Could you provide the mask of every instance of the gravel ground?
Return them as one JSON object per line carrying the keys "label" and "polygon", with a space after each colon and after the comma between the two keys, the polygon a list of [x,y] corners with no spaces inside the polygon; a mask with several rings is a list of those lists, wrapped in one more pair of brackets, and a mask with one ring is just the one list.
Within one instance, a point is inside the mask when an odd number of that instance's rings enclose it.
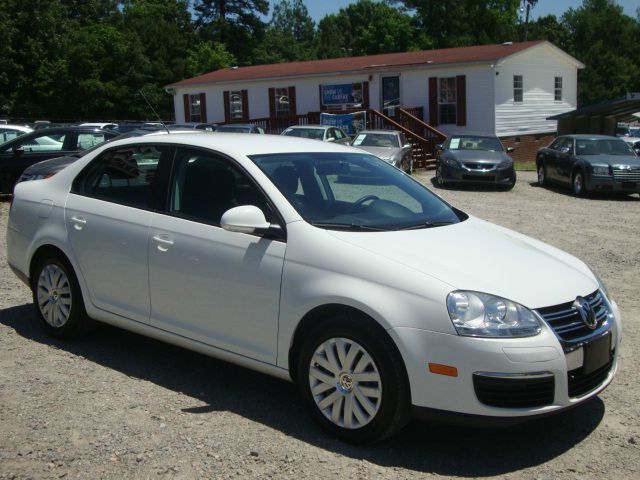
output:
{"label": "gravel ground", "polygon": [[[640,315],[640,197],[578,199],[563,191],[537,188],[534,172],[522,172],[513,191],[434,189],[449,202],[471,214],[536,237],[580,257],[598,271],[621,308],[625,327],[619,376],[599,398],[564,414],[503,430],[479,430],[412,422],[401,434],[382,443],[364,447],[348,446],[323,434],[310,419],[291,384],[107,326],[80,341],[69,342],[50,339],[39,330],[29,290],[19,282],[6,265],[5,236],[8,202],[0,203],[0,478],[376,478],[487,477],[545,479],[640,478],[640,387],[637,374],[640,339],[637,328]],[[431,187],[431,174],[420,173],[415,176]]]}

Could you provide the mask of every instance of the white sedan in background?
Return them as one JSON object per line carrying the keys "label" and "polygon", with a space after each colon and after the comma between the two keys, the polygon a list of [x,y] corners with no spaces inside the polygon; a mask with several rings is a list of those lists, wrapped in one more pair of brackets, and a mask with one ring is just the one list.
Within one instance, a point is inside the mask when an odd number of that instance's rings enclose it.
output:
{"label": "white sedan in background", "polygon": [[74,337],[87,330],[95,319],[296,382],[313,417],[332,434],[351,442],[375,441],[396,433],[412,416],[457,415],[496,423],[520,421],[563,410],[595,396],[610,383],[616,371],[621,329],[619,310],[595,274],[579,259],[531,238],[472,217],[451,206],[404,173],[370,154],[348,147],[309,140],[269,136],[172,134],[125,139],[100,146],[51,178],[19,183],[15,189],[7,231],[8,264],[31,289],[45,331],[59,337]]}

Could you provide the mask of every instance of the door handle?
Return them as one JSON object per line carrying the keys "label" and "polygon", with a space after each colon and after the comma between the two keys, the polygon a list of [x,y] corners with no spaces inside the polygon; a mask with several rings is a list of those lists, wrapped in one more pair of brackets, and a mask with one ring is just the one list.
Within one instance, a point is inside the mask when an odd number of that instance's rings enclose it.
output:
{"label": "door handle", "polygon": [[77,230],[81,230],[85,226],[87,222],[85,218],[81,216],[72,216],[70,220],[74,224],[74,228]]}
{"label": "door handle", "polygon": [[167,251],[169,247],[173,245],[173,241],[169,239],[166,235],[156,235],[152,237],[152,240],[157,243],[157,248],[161,251],[165,252]]}

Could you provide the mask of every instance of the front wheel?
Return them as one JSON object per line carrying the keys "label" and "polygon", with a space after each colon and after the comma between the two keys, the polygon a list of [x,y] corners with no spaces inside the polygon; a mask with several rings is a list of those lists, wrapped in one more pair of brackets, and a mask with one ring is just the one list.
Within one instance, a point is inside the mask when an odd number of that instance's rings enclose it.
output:
{"label": "front wheel", "polygon": [[444,187],[445,185],[445,181],[443,177],[443,172],[441,164],[437,164],[436,169],[435,177],[436,181],[436,184],[440,187]]}
{"label": "front wheel", "polygon": [[580,196],[584,195],[585,191],[584,177],[582,171],[578,171],[573,175],[572,186],[573,192],[576,196]]}
{"label": "front wheel", "polygon": [[401,358],[391,340],[382,335],[365,321],[340,316],[319,324],[308,336],[300,355],[297,381],[306,402],[314,418],[323,428],[344,441],[358,443],[378,441],[392,435],[405,425],[410,415],[410,397],[407,377]]}
{"label": "front wheel", "polygon": [[547,180],[546,167],[543,162],[540,162],[537,167],[537,171],[538,185],[542,187],[543,187],[547,185]]}
{"label": "front wheel", "polygon": [[32,280],[32,288],[33,298],[40,321],[47,333],[59,338],[70,338],[79,336],[89,330],[93,323],[87,316],[84,305],[81,292],[72,268],[66,260],[55,256],[42,259],[36,266]]}

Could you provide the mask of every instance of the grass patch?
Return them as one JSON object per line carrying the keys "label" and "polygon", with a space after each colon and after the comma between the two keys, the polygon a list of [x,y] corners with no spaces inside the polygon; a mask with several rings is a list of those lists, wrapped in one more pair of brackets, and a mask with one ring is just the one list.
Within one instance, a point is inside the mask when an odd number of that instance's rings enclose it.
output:
{"label": "grass patch", "polygon": [[515,161],[514,166],[515,164],[515,170],[518,171],[536,171],[536,165],[535,161],[529,161],[525,162],[521,161]]}

